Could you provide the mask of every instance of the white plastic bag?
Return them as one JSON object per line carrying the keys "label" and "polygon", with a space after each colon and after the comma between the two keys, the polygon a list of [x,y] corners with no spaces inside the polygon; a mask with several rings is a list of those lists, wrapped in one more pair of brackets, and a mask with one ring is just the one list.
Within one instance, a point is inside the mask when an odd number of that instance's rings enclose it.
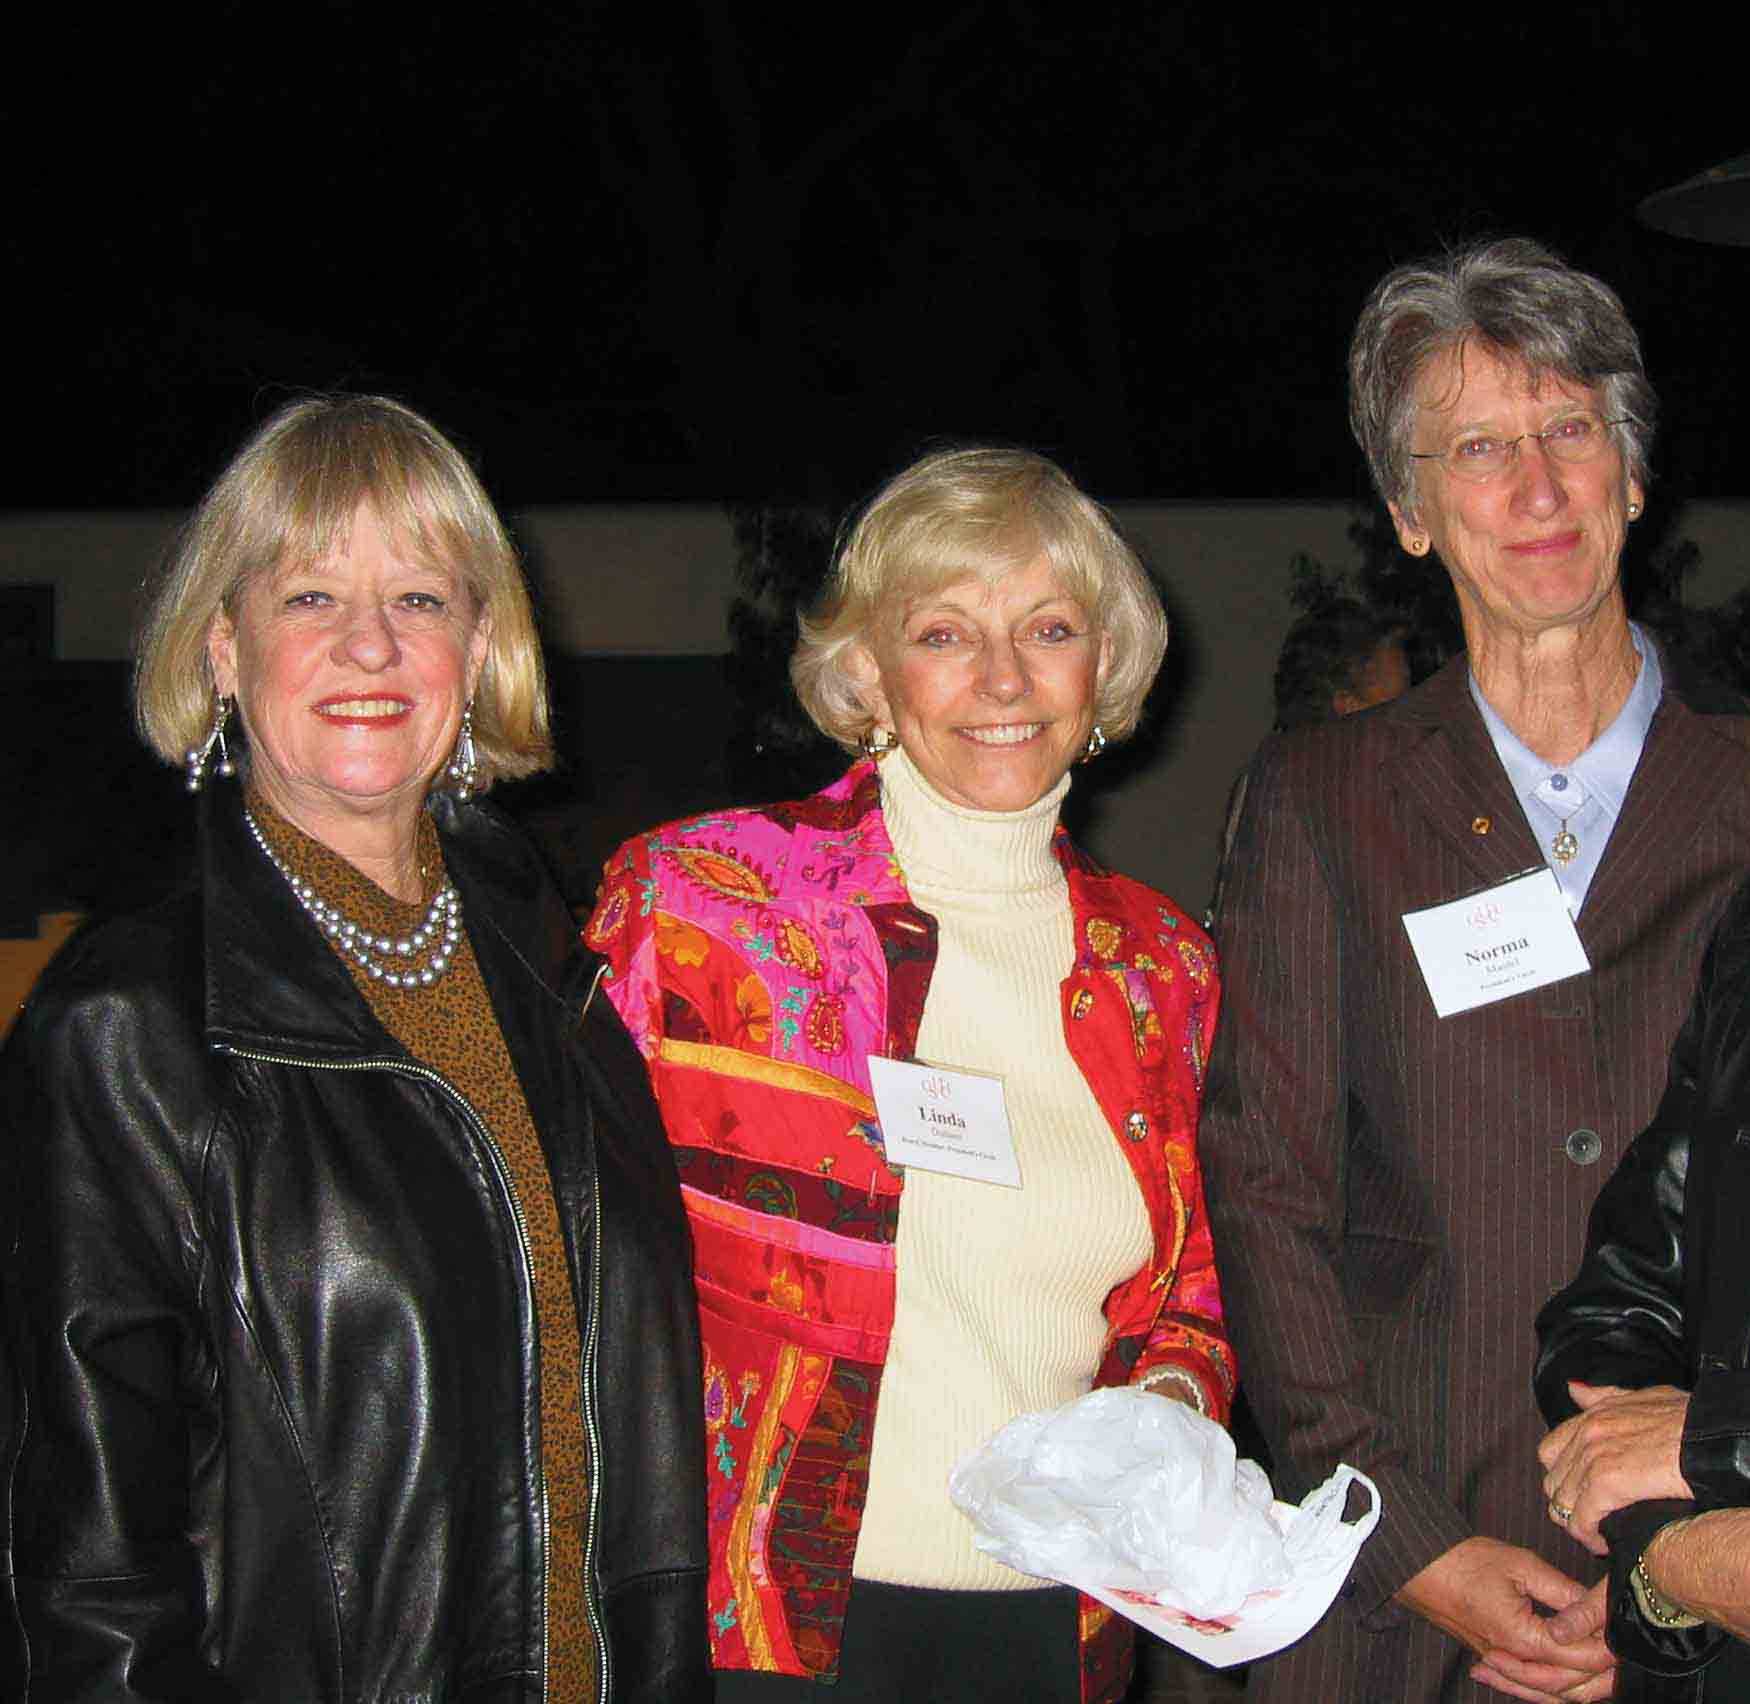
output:
{"label": "white plastic bag", "polygon": [[[1224,1666],[1268,1653],[1298,1638],[1325,1612],[1379,1514],[1378,1490],[1363,1476],[1345,1467],[1297,1509],[1273,1502],[1267,1478],[1255,1462],[1237,1460],[1230,1435],[1183,1404],[1133,1388],[1096,1391],[1054,1412],[1022,1415],[958,1464],[949,1480],[949,1497],[974,1523],[976,1545],[1018,1571],[1074,1585],[1207,1661]],[[1341,1520],[1348,1485],[1359,1480],[1373,1495],[1373,1510],[1354,1525]]]}

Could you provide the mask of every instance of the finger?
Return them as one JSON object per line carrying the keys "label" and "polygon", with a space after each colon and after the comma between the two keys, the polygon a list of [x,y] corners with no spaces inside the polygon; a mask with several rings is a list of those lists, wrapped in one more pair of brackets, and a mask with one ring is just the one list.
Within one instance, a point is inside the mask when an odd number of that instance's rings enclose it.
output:
{"label": "finger", "polygon": [[1630,1394],[1625,1388],[1606,1385],[1594,1385],[1578,1380],[1573,1380],[1568,1383],[1569,1394],[1583,1412],[1610,1398]]}
{"label": "finger", "polygon": [[1552,1475],[1553,1483],[1546,1484],[1545,1493],[1546,1499],[1545,1510],[1547,1518],[1554,1524],[1565,1531],[1570,1530],[1575,1514],[1575,1500],[1580,1493],[1565,1480]]}
{"label": "finger", "polygon": [[1580,1423],[1582,1417],[1574,1416],[1560,1423],[1544,1435],[1537,1448],[1537,1453],[1540,1463],[1547,1469],[1552,1467],[1565,1451]]}
{"label": "finger", "polygon": [[1598,1488],[1595,1481],[1561,1484],[1550,1498],[1547,1508],[1551,1520],[1572,1539],[1594,1555],[1605,1555],[1608,1549],[1599,1529],[1599,1523],[1622,1504],[1624,1500]]}
{"label": "finger", "polygon": [[1560,1449],[1543,1462],[1546,1497],[1565,1480],[1576,1484],[1583,1477],[1597,1450],[1597,1422],[1582,1419],[1573,1422],[1573,1428],[1562,1441]]}
{"label": "finger", "polygon": [[1607,1602],[1602,1593],[1595,1589],[1578,1602],[1559,1612],[1544,1623],[1545,1631],[1559,1644],[1566,1646],[1601,1636],[1608,1612]]}
{"label": "finger", "polygon": [[1598,1700],[1606,1700],[1614,1697],[1616,1673],[1614,1667],[1608,1671],[1596,1676],[1577,1687],[1569,1689],[1560,1696],[1570,1704],[1594,1704]]}
{"label": "finger", "polygon": [[1600,1531],[1599,1523],[1621,1505],[1617,1502],[1605,1498],[1590,1503],[1582,1501],[1568,1522],[1560,1523],[1571,1537],[1593,1555],[1602,1557],[1608,1553],[1608,1547]]}
{"label": "finger", "polygon": [[1565,1643],[1556,1642],[1547,1631],[1548,1623],[1539,1619],[1529,1627],[1513,1629],[1505,1639],[1498,1635],[1480,1654],[1491,1664],[1516,1681],[1558,1692],[1612,1666],[1616,1660],[1599,1632]]}
{"label": "finger", "polygon": [[1523,1687],[1511,1681],[1486,1660],[1474,1665],[1469,1672],[1472,1679],[1506,1696],[1536,1704],[1560,1704],[1560,1695],[1536,1688]]}
{"label": "finger", "polygon": [[1614,1670],[1617,1660],[1602,1636],[1598,1635],[1583,1641],[1560,1647],[1560,1663],[1571,1668],[1581,1675],[1590,1675]]}
{"label": "finger", "polygon": [[[1523,1596],[1551,1611],[1559,1612],[1583,1600],[1588,1589],[1561,1571],[1530,1552],[1521,1552],[1516,1555],[1513,1583]],[[1527,1613],[1526,1619],[1539,1638],[1543,1637],[1541,1623]]]}
{"label": "finger", "polygon": [[[1569,1652],[1564,1652],[1561,1660],[1553,1662],[1526,1659],[1504,1648],[1494,1648],[1485,1653],[1484,1660],[1493,1668],[1516,1684],[1557,1694],[1588,1681],[1600,1670],[1597,1664],[1577,1660],[1569,1661]],[[1606,1652],[1603,1666],[1613,1666],[1615,1659]]]}

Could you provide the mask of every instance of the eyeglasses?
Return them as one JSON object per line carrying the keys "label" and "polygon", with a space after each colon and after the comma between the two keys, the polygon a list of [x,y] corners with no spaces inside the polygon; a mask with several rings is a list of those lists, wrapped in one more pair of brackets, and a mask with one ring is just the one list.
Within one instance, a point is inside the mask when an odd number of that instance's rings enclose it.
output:
{"label": "eyeglasses", "polygon": [[1598,456],[1608,441],[1608,428],[1627,424],[1626,419],[1606,420],[1593,412],[1583,411],[1561,417],[1543,430],[1525,433],[1510,439],[1474,432],[1459,435],[1446,449],[1436,452],[1410,452],[1410,458],[1438,461],[1452,477],[1475,484],[1489,483],[1505,474],[1517,464],[1520,446],[1526,438],[1535,438],[1548,456],[1564,464],[1584,463]]}

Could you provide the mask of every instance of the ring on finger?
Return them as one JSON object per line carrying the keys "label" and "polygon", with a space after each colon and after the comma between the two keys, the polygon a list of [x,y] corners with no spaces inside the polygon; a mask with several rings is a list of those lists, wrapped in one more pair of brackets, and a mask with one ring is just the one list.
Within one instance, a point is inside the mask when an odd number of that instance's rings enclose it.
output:
{"label": "ring on finger", "polygon": [[1566,1526],[1572,1519],[1574,1510],[1552,1498],[1548,1504],[1548,1511],[1552,1520],[1559,1524]]}

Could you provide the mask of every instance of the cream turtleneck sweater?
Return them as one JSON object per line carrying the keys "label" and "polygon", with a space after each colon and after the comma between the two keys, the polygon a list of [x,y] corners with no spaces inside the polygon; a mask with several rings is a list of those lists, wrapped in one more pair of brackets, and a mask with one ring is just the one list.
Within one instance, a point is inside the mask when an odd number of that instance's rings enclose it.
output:
{"label": "cream turtleneck sweater", "polygon": [[942,799],[898,749],[880,766],[884,817],[910,896],[939,924],[938,956],[916,1045],[920,1060],[1001,1075],[1023,1185],[1018,1191],[909,1167],[899,1216],[895,1323],[877,1411],[867,1503],[854,1564],[855,1576],[903,1584],[962,1590],[1028,1589],[1039,1584],[975,1550],[970,1523],[948,1501],[945,1481],[958,1459],[1021,1412],[1058,1406],[1085,1393],[1097,1368],[1106,1328],[1100,1306],[1111,1289],[1147,1263],[1152,1240],[1144,1201],[1119,1146],[1066,1047],[1060,1010],[1060,985],[1074,961],[1073,927],[1066,880],[1050,846],[1068,777],[1032,807],[1016,813],[975,812]]}

